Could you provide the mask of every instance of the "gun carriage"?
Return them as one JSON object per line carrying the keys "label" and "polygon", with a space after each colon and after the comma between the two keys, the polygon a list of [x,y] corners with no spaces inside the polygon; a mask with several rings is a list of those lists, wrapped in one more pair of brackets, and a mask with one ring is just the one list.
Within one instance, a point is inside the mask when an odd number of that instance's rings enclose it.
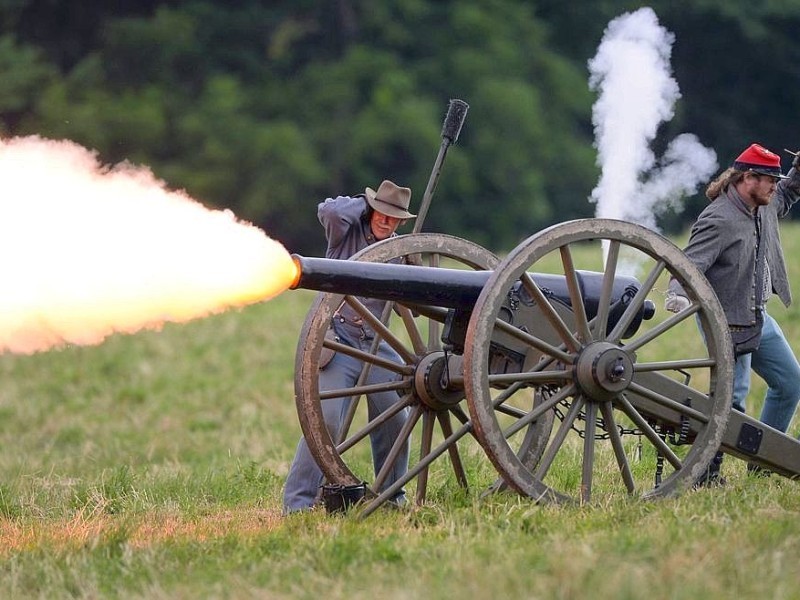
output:
{"label": "gun carriage", "polygon": [[[330,486],[337,490],[360,489],[366,493],[358,511],[365,517],[403,489],[417,504],[470,488],[489,493],[508,488],[540,502],[587,502],[622,494],[651,498],[678,494],[692,486],[719,449],[790,478],[800,474],[800,442],[731,409],[734,356],[724,313],[708,281],[673,243],[650,230],[631,223],[605,219],[584,219],[559,224],[532,235],[503,259],[473,242],[443,234],[415,232],[376,243],[346,261],[295,257],[299,275],[294,287],[320,291],[303,324],[295,360],[295,396],[302,431]],[[357,358],[363,365],[361,377],[354,387],[319,392],[319,369],[323,348]],[[333,317],[344,302],[354,309],[374,335],[371,352],[363,352],[325,336]],[[409,416],[383,468],[374,474],[370,450],[370,433],[401,410]],[[332,398],[350,398],[346,426],[334,440],[323,418],[323,403]],[[682,283],[692,305],[678,314],[659,312],[670,276]],[[399,399],[393,409],[371,416],[364,395],[380,390],[396,390]],[[412,443],[412,456],[407,473],[390,487],[385,484],[393,463],[403,444]],[[370,368],[390,369],[395,379],[382,385],[364,385]],[[359,296],[387,300],[380,319],[366,309]],[[382,339],[402,357],[399,363],[384,360],[376,352]]]}

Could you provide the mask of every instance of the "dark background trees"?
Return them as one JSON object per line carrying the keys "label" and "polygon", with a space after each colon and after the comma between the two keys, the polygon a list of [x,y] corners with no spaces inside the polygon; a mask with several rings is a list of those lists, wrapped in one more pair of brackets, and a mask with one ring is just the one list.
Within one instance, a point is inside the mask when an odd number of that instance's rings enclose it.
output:
{"label": "dark background trees", "polygon": [[[149,166],[162,179],[208,205],[231,208],[239,217],[252,221],[295,252],[319,253],[323,245],[315,215],[315,203],[328,195],[359,192],[386,177],[411,185],[419,202],[439,146],[442,119],[450,97],[466,100],[471,106],[457,149],[450,151],[425,228],[462,236],[497,250],[513,247],[523,238],[551,223],[594,214],[588,198],[598,178],[591,117],[594,95],[588,87],[587,62],[594,54],[610,19],[643,5],[613,0],[577,2],[502,0],[225,0],[120,1],[0,0],[0,136],[29,135],[71,139],[96,151],[105,163],[127,160]],[[662,0],[650,2],[662,25],[675,34],[671,64],[682,93],[674,118],[663,126],[656,143],[691,131],[727,165],[748,142],[758,141],[773,149],[798,148],[800,137],[795,119],[800,101],[800,4],[789,0],[768,2],[757,9],[741,0]],[[690,221],[705,201],[698,196],[689,199],[684,212],[665,214],[660,225],[673,232]]]}

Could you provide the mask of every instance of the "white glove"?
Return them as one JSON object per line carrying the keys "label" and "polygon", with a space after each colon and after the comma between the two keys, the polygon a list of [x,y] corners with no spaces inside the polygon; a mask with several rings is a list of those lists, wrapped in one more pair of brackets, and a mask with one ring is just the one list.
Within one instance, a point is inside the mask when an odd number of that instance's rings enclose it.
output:
{"label": "white glove", "polygon": [[691,304],[690,300],[685,296],[673,293],[668,293],[665,302],[665,310],[675,313],[678,313],[688,308]]}

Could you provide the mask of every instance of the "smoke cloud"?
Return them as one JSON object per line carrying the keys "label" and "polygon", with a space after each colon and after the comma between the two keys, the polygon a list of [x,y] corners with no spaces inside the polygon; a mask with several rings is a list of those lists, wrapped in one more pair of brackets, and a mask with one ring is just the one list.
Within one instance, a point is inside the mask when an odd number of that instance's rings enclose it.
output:
{"label": "smoke cloud", "polygon": [[181,322],[272,297],[289,286],[295,267],[286,250],[256,227],[236,219],[230,211],[210,210],[181,191],[171,191],[147,169],[124,163],[111,167],[101,165],[94,153],[71,141],[53,141],[34,136],[0,141],[0,257],[0,351],[29,353],[67,344],[96,344],[114,332],[132,333],[144,328],[157,328],[167,321]]}
{"label": "smoke cloud", "polygon": [[693,194],[717,169],[716,152],[703,146],[693,134],[682,134],[672,141],[661,159],[657,159],[650,146],[657,134],[659,126],[674,117],[674,105],[681,95],[678,84],[671,76],[670,59],[674,35],[661,26],[654,11],[646,7],[616,18],[609,23],[596,54],[589,62],[590,88],[599,93],[593,108],[593,122],[601,176],[589,199],[597,204],[596,216],[634,222],[657,230],[656,218],[668,209],[681,209],[684,196]]}

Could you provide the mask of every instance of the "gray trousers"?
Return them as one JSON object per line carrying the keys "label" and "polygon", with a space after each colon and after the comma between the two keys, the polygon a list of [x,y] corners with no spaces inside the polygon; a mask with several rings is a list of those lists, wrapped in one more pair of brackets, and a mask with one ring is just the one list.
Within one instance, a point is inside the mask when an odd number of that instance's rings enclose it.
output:
{"label": "gray trousers", "polygon": [[[301,437],[285,484],[283,504],[286,513],[309,508],[317,502],[319,489],[323,482],[323,475],[310,452],[305,439]],[[361,361],[338,352],[329,364],[319,373],[319,387],[321,391],[354,387],[364,365]],[[404,409],[372,432],[370,437],[375,474],[380,471],[408,416],[408,409]],[[332,439],[337,440],[351,401],[345,398],[322,400],[323,417]],[[368,352],[373,342],[372,338],[365,337],[361,329],[346,323],[335,322],[334,326],[341,342]],[[372,419],[399,401],[399,396],[395,390],[367,395],[368,417]],[[407,440],[394,464],[380,491],[386,489],[406,473],[409,459],[409,440]],[[374,384],[393,380],[397,378],[396,374],[373,365],[370,369],[366,384]],[[376,354],[385,359],[400,363],[402,358],[387,344],[381,341]],[[402,489],[393,500],[400,502],[405,501]]]}

